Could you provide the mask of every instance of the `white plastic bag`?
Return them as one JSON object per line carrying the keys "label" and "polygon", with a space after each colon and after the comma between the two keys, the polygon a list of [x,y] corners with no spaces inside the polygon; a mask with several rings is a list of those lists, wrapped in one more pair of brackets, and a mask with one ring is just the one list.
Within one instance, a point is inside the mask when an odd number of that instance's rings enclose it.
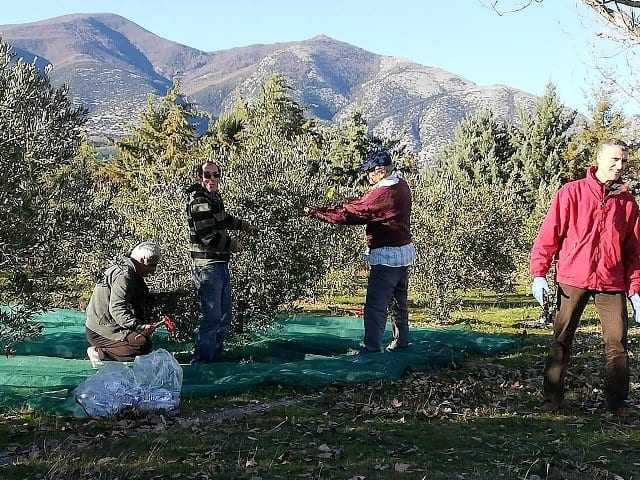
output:
{"label": "white plastic bag", "polygon": [[88,416],[97,417],[106,417],[113,416],[125,409],[136,406],[142,398],[142,391],[136,383],[132,370],[124,364],[117,362],[106,362],[96,374],[85,381],[74,390],[76,401],[81,405]]}
{"label": "white plastic bag", "polygon": [[131,408],[150,411],[155,410],[173,410],[179,407],[183,375],[182,368],[172,355],[164,349],[159,349],[147,355],[136,357],[132,369],[123,363],[115,362],[105,362],[104,366],[93,376],[89,378],[75,389],[73,393],[76,400],[82,407],[87,416],[106,417],[114,416],[126,409]]}
{"label": "white plastic bag", "polygon": [[136,357],[133,366],[133,372],[136,382],[142,389],[144,394],[137,408],[145,410],[172,410],[178,408],[180,401],[180,394],[183,378],[183,371],[179,364],[172,354],[163,349],[159,349],[148,355]]}

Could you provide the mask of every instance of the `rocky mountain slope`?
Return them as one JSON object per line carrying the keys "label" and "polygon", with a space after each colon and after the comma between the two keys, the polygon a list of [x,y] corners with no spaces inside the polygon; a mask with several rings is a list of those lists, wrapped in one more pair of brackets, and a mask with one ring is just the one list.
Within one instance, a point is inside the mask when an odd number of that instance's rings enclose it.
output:
{"label": "rocky mountain slope", "polygon": [[205,52],[164,39],[122,17],[112,14],[76,14],[25,24],[0,26],[0,36],[14,47],[16,54],[30,61],[34,59],[41,65],[53,64],[52,78],[55,83],[68,83],[76,100],[90,108],[89,133],[118,137],[126,133],[126,127],[146,104],[147,94],[162,95],[173,81],[180,80],[189,99],[216,116],[240,97],[250,100],[256,95],[262,82],[274,73],[281,73],[288,77],[308,114],[325,121],[338,121],[354,108],[361,107],[374,133],[404,140],[427,161],[450,138],[456,125],[467,115],[478,108],[489,107],[505,118],[512,118],[520,105],[530,107],[536,99],[531,95],[507,86],[482,86],[439,68],[417,64],[406,59],[379,55],[325,36],[320,36],[302,41],[243,47],[211,52]]}

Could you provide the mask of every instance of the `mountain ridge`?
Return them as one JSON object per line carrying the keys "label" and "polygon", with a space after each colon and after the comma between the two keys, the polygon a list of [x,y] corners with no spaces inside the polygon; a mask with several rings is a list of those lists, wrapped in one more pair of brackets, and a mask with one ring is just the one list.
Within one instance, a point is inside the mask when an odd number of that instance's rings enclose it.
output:
{"label": "mountain ridge", "polygon": [[179,81],[188,99],[213,115],[218,115],[241,97],[248,100],[255,98],[262,83],[274,73],[281,73],[287,77],[308,114],[326,122],[338,122],[356,108],[361,108],[373,132],[379,135],[401,139],[426,160],[431,159],[442,145],[452,137],[456,125],[467,115],[480,108],[492,108],[498,116],[513,120],[519,105],[529,108],[535,103],[535,96],[505,85],[482,86],[438,67],[422,65],[405,58],[381,55],[321,34],[306,40],[252,45],[206,52],[161,37],[122,16],[110,13],[78,13],[22,24],[0,25],[0,36],[11,44],[18,55],[30,61],[37,57],[40,66],[52,62],[51,78],[55,84],[68,83],[76,101],[87,106],[90,112],[88,129],[93,133],[119,137],[126,133],[128,124],[145,107],[147,94],[163,95],[172,82]]}

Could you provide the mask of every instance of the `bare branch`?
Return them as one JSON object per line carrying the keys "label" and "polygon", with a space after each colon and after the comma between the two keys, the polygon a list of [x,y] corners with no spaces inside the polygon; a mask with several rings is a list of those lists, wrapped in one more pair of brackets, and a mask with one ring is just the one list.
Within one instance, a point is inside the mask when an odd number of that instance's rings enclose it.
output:
{"label": "bare branch", "polygon": [[597,13],[610,24],[617,28],[634,40],[640,40],[640,22],[634,9],[640,9],[640,1],[636,0],[582,0],[583,3]]}
{"label": "bare branch", "polygon": [[500,8],[500,0],[490,0],[488,1],[480,0],[480,3],[483,4],[494,11],[497,15],[501,16],[518,12],[522,11],[529,7],[535,3],[541,3],[545,0],[522,0],[518,5],[511,8]]}

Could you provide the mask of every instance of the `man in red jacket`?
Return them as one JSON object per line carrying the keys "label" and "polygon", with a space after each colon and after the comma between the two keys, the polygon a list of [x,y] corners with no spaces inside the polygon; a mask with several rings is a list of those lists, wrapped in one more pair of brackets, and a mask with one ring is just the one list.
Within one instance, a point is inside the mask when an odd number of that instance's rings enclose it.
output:
{"label": "man in red jacket", "polygon": [[370,266],[369,278],[364,313],[364,347],[360,350],[363,354],[381,352],[382,342],[388,310],[391,309],[393,338],[386,351],[393,352],[408,347],[408,320],[407,297],[409,266],[415,262],[416,255],[410,231],[411,195],[408,184],[395,172],[389,153],[383,150],[370,151],[361,168],[367,175],[371,188],[363,197],[333,208],[308,208],[304,211],[310,216],[332,224],[359,225],[365,224],[368,247],[365,257]]}
{"label": "man in red jacket", "polygon": [[636,322],[640,320],[640,229],[638,204],[620,179],[628,163],[628,146],[620,140],[612,139],[600,145],[597,156],[597,165],[589,168],[586,178],[566,184],[557,192],[532,248],[530,270],[533,277],[532,293],[542,306],[548,286],[545,277],[553,259],[557,256],[557,273],[559,308],[554,324],[554,339],[544,372],[544,408],[552,411],[560,408],[564,395],[564,385],[572,342],[582,314],[589,299],[593,297],[601,321],[606,357],[606,371],[605,388],[607,408],[621,416],[627,415],[626,405],[629,389],[629,374],[627,348],[628,320],[626,306],[626,295],[631,298]]}

